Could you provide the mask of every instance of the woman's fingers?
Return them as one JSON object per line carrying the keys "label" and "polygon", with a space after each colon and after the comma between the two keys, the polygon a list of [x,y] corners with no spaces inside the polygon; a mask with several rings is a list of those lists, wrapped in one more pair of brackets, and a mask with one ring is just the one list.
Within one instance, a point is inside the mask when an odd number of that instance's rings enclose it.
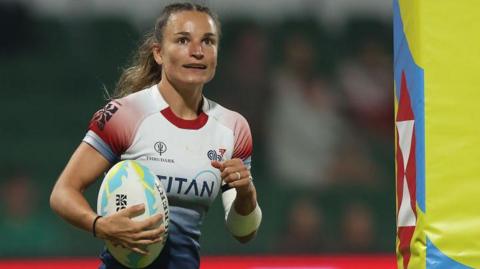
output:
{"label": "woman's fingers", "polygon": [[143,204],[138,204],[136,205],[130,206],[124,209],[119,211],[118,214],[122,216],[125,216],[129,218],[133,218],[142,215],[145,211],[145,205]]}
{"label": "woman's fingers", "polygon": [[229,183],[228,183],[230,187],[235,188],[237,188],[249,185],[250,183],[251,182],[249,177],[248,177],[238,180],[232,181]]}
{"label": "woman's fingers", "polygon": [[147,255],[148,253],[148,251],[146,250],[144,250],[138,247],[131,247],[130,249],[135,252],[142,255]]}
{"label": "woman's fingers", "polygon": [[162,226],[155,228],[155,229],[143,231],[138,233],[134,236],[135,242],[137,242],[143,240],[155,240],[160,237],[164,234],[165,230],[164,226],[162,224]]}
{"label": "woman's fingers", "polygon": [[153,229],[157,227],[163,223],[163,214],[159,214],[161,213],[151,216],[144,220],[138,222],[139,228],[142,230],[148,230]]}
{"label": "woman's fingers", "polygon": [[[231,159],[223,162],[213,161],[212,160],[211,165],[221,171],[221,177],[226,183],[230,183],[236,181],[244,179],[249,179],[250,175],[250,171],[246,167],[241,159],[235,158],[236,159]],[[243,183],[238,183],[241,184]]]}
{"label": "woman's fingers", "polygon": [[118,243],[125,247],[134,244],[150,244],[156,242],[165,232],[165,228],[163,224],[163,214],[157,214],[141,221],[131,220],[128,216],[139,212],[140,210],[144,211],[143,205],[140,206],[133,206],[123,210],[122,211],[130,210],[130,212],[119,214],[115,216],[113,215],[107,218],[112,218],[110,222],[111,229],[109,235],[109,240],[118,244]]}
{"label": "woman's fingers", "polygon": [[139,247],[145,247],[152,244],[159,242],[163,240],[163,236],[161,236],[155,239],[148,239],[138,240],[131,244]]}
{"label": "woman's fingers", "polygon": [[244,179],[249,179],[250,173],[247,169],[240,171],[236,171],[230,174],[224,178],[224,180],[226,183],[230,183]]}
{"label": "woman's fingers", "polygon": [[238,175],[235,173],[237,172],[241,173],[241,175],[245,174],[245,172],[249,172],[248,171],[247,167],[243,164],[244,163],[240,161],[235,163],[225,167],[225,168],[221,174],[221,178],[224,179],[228,178],[229,177],[234,180],[237,179],[238,179]]}
{"label": "woman's fingers", "polygon": [[244,164],[242,160],[237,158],[235,159],[228,160],[222,163],[215,161],[212,162],[212,166],[220,169],[221,173],[221,177],[225,183],[231,187],[239,189],[239,188],[243,189],[247,189],[249,187],[251,180],[251,174],[247,167]]}
{"label": "woman's fingers", "polygon": [[223,171],[224,167],[223,168],[223,163],[215,160],[211,162],[211,165],[215,168],[220,169],[218,170]]}
{"label": "woman's fingers", "polygon": [[[144,249],[151,243],[147,243],[147,240],[145,240],[139,243],[131,243],[115,241],[110,241],[114,247],[121,247],[126,249],[130,249],[132,251],[142,255],[146,255],[148,254],[148,250]],[[157,240],[153,240],[151,241],[155,241]]]}

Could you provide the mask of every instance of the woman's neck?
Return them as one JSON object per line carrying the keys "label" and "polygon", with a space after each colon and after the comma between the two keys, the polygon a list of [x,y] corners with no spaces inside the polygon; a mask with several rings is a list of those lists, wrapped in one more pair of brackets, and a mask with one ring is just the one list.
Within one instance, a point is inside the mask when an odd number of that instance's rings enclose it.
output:
{"label": "woman's neck", "polygon": [[174,87],[167,79],[163,79],[159,82],[158,86],[160,93],[164,99],[173,111],[175,115],[183,119],[189,120],[196,119],[201,109],[200,107],[202,102],[202,91],[203,85],[196,88],[178,87]]}

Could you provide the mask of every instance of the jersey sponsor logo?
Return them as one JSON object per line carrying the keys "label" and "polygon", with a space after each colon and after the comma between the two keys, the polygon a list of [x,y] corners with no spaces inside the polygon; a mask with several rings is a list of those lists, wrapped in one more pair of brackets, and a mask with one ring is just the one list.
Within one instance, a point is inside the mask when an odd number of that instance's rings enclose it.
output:
{"label": "jersey sponsor logo", "polygon": [[160,155],[160,156],[167,151],[167,147],[165,143],[161,141],[159,141],[155,143],[154,146],[155,151],[159,153]]}
{"label": "jersey sponsor logo", "polygon": [[210,160],[214,161],[213,160],[221,161],[223,160],[223,156],[226,150],[224,149],[219,149],[219,153],[216,153],[218,152],[214,150],[210,150],[207,152],[207,156]]}
{"label": "jersey sponsor logo", "polygon": [[[154,150],[161,156],[167,151],[167,146],[163,141],[159,141],[154,144]],[[156,161],[173,164],[175,163],[174,159],[161,157],[152,156],[147,156],[146,159],[152,161]]]}
{"label": "jersey sponsor logo", "polygon": [[175,162],[175,160],[174,159],[166,158],[161,158],[153,156],[148,156],[147,155],[146,160],[153,161],[157,161],[167,163],[174,164]]}
{"label": "jersey sponsor logo", "polygon": [[118,107],[114,104],[112,103],[108,103],[105,107],[99,110],[94,116],[94,121],[96,121],[97,127],[102,131],[104,130],[106,123],[110,120],[114,113],[118,111]]}
{"label": "jersey sponsor logo", "polygon": [[190,196],[201,197],[212,197],[217,177],[213,172],[209,170],[201,171],[197,176],[192,179],[180,177],[157,175],[157,176],[164,184],[167,193],[173,193]]}

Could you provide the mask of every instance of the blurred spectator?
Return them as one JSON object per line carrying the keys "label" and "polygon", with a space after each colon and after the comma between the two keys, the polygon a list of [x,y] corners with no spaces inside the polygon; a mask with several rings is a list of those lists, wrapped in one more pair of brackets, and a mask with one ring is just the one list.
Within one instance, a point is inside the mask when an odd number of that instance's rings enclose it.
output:
{"label": "blurred spectator", "polygon": [[[30,176],[22,172],[16,172],[1,183],[0,195],[1,204],[0,213],[2,217],[0,220],[0,230],[2,233],[0,244],[0,256],[26,256],[24,255],[34,256],[49,252],[56,245],[58,245],[57,238],[64,238],[44,217],[40,208],[37,190]],[[49,202],[44,201],[45,205]]]}
{"label": "blurred spectator", "polygon": [[288,216],[285,228],[277,238],[278,241],[274,249],[280,253],[301,254],[299,253],[307,254],[318,253],[324,251],[329,248],[328,233],[325,233],[327,230],[325,226],[323,212],[317,207],[315,205],[314,201],[308,198],[300,198],[292,202],[288,212]]}
{"label": "blurred spectator", "polygon": [[[207,85],[207,91],[211,92],[219,98],[226,107],[237,111],[241,111],[243,116],[248,119],[254,140],[255,150],[264,143],[262,140],[265,128],[264,121],[265,106],[267,105],[270,90],[268,76],[268,41],[264,29],[259,25],[253,22],[247,21],[233,22],[227,26],[231,27],[230,32],[225,33],[225,42],[222,40],[220,44],[220,53],[226,53],[225,57],[220,57],[220,61],[217,76],[211,83]],[[225,49],[224,46],[230,46]]]}
{"label": "blurred spectator", "polygon": [[[370,152],[368,143],[359,136],[355,135],[345,136],[339,149],[333,157],[332,165],[329,168],[329,184],[337,186],[341,185],[356,188],[364,188],[373,189],[382,188],[387,181],[382,178],[381,170],[378,163],[373,160]],[[352,134],[357,133],[352,131]]]}
{"label": "blurred spectator", "polygon": [[327,78],[316,72],[315,67],[316,50],[314,45],[306,36],[300,33],[286,33],[284,48],[284,60],[273,75],[273,83],[274,91],[271,98],[271,106],[268,111],[267,120],[268,139],[267,144],[270,169],[274,177],[283,183],[294,185],[305,188],[319,187],[327,182],[328,170],[337,147],[343,138],[344,123],[338,112],[338,101],[335,96],[333,87]]}
{"label": "blurred spectator", "polygon": [[375,232],[375,221],[373,217],[373,213],[371,208],[365,204],[352,202],[347,205],[343,212],[341,219],[341,229],[340,233],[341,237],[340,244],[340,250],[344,252],[358,253],[371,252],[379,249],[376,242],[377,238]]}
{"label": "blurred spectator", "polygon": [[386,27],[381,23],[366,21],[367,22],[353,20],[346,32],[347,37],[345,41],[351,49],[339,66],[339,79],[344,95],[347,110],[354,123],[361,131],[365,130],[369,132],[369,135],[391,139],[393,132],[393,73],[392,69],[393,67],[391,54],[387,50],[388,43],[383,30]]}

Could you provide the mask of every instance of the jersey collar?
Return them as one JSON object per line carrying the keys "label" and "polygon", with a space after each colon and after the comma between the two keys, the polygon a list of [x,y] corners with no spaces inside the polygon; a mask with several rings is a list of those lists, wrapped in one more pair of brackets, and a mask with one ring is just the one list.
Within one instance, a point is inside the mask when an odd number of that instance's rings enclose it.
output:
{"label": "jersey collar", "polygon": [[174,114],[174,113],[168,104],[162,97],[158,88],[158,84],[151,87],[153,97],[155,101],[159,106],[160,113],[171,123],[177,127],[183,129],[192,129],[197,130],[201,128],[206,124],[208,120],[208,115],[204,112],[209,110],[209,103],[207,98],[202,95],[202,110],[196,119],[190,120],[183,119]]}

